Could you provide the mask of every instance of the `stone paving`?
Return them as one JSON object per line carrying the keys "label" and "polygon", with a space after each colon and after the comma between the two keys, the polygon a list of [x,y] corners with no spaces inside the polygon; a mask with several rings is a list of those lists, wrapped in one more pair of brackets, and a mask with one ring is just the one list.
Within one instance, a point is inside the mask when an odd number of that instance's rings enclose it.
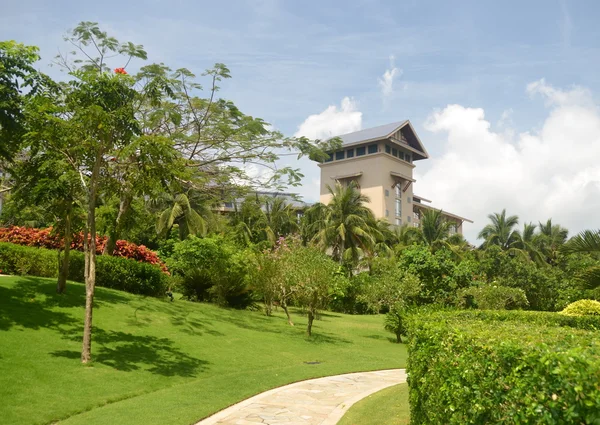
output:
{"label": "stone paving", "polygon": [[196,425],[214,425],[218,424],[237,425],[250,425],[257,424],[274,425],[278,424],[293,425],[333,425],[338,422],[351,405],[371,394],[387,387],[401,383],[406,382],[406,374],[404,369],[395,369],[379,371],[347,374],[308,380],[273,389],[255,396],[230,407],[212,416],[197,423]]}

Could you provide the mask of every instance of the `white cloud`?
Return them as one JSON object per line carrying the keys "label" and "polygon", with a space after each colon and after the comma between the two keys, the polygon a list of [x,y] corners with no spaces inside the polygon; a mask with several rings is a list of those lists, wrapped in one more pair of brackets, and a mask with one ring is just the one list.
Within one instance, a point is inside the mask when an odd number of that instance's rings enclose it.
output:
{"label": "white cloud", "polygon": [[391,54],[389,58],[390,62],[390,68],[385,71],[382,77],[378,78],[378,83],[384,100],[393,94],[394,89],[393,84],[396,77],[400,77],[403,71],[395,67],[395,57]]}
{"label": "white cloud", "polygon": [[465,225],[465,236],[474,243],[477,233],[488,222],[487,215],[507,208],[507,213],[519,215],[521,223],[532,221],[536,223],[551,217],[556,222],[569,228],[572,234],[586,228],[600,228],[600,220],[597,213],[600,205],[600,113],[587,90],[577,87],[567,91],[555,88],[541,80],[527,85],[527,93],[541,95],[546,99],[549,110],[540,130],[521,133],[515,136],[513,132],[494,132],[482,109],[470,108],[452,104],[432,114],[426,124],[427,130],[447,135],[442,155],[432,159],[432,168],[417,177],[416,193],[434,200],[435,205],[457,214],[473,219],[476,223]]}
{"label": "white cloud", "polygon": [[349,97],[344,97],[339,108],[335,105],[330,105],[322,113],[310,115],[298,128],[298,130],[295,134],[296,137],[304,136],[313,139],[322,139],[343,134],[360,130],[362,126],[362,112],[358,111],[358,103]]}

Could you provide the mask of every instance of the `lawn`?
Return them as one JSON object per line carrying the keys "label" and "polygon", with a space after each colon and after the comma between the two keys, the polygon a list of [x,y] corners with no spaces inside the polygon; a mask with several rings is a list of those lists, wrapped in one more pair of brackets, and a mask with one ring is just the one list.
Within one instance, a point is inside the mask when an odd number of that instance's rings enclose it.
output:
{"label": "lawn", "polygon": [[288,326],[282,313],[277,311],[274,317],[267,317],[258,312],[222,309],[212,305],[143,297],[97,287],[94,317],[93,365],[83,366],[79,362],[84,309],[84,286],[70,281],[65,295],[55,295],[55,280],[29,277],[0,277],[0,416],[3,424],[139,424],[190,424],[235,402],[273,387],[304,379],[348,372],[405,367],[406,347],[389,342],[390,335],[383,330],[383,317],[327,313],[315,322],[312,339],[305,336],[306,318],[294,313],[295,327]]}
{"label": "lawn", "polygon": [[410,422],[410,412],[408,394],[408,384],[404,383],[387,388],[371,395],[360,401],[351,407],[338,424],[339,425],[408,425]]}

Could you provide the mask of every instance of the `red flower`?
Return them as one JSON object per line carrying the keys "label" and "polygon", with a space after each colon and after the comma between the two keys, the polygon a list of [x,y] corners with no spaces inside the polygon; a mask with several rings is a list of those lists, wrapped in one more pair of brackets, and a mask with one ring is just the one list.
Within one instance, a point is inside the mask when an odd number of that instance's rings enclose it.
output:
{"label": "red flower", "polygon": [[127,73],[125,69],[126,68],[117,68],[113,71],[118,74],[127,75]]}

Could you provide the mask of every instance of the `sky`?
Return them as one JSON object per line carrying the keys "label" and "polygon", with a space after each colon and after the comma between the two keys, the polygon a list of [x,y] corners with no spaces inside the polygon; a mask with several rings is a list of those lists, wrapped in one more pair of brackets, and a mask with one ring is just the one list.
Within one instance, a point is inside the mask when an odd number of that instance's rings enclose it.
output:
{"label": "sky", "polygon": [[[434,206],[476,221],[464,226],[465,237],[475,244],[478,231],[488,222],[487,215],[504,209],[520,217],[520,223],[544,221],[550,217],[574,233],[587,228],[600,228],[600,30],[600,3],[594,0],[462,1],[399,0],[315,1],[272,0],[188,1],[122,1],[3,0],[0,22],[0,40],[9,39],[40,46],[42,58],[39,68],[58,78],[58,69],[48,67],[57,52],[68,50],[61,37],[81,21],[94,21],[120,40],[143,44],[151,62],[163,62],[173,68],[185,67],[198,74],[216,62],[227,64],[233,78],[222,83],[220,95],[235,102],[244,113],[264,119],[287,136],[301,135],[318,139],[409,118],[431,157],[416,163],[414,192],[432,201]],[[300,187],[290,189],[311,203],[319,199],[319,167],[308,160],[291,161],[288,156],[281,164],[299,167],[305,176]]]}

